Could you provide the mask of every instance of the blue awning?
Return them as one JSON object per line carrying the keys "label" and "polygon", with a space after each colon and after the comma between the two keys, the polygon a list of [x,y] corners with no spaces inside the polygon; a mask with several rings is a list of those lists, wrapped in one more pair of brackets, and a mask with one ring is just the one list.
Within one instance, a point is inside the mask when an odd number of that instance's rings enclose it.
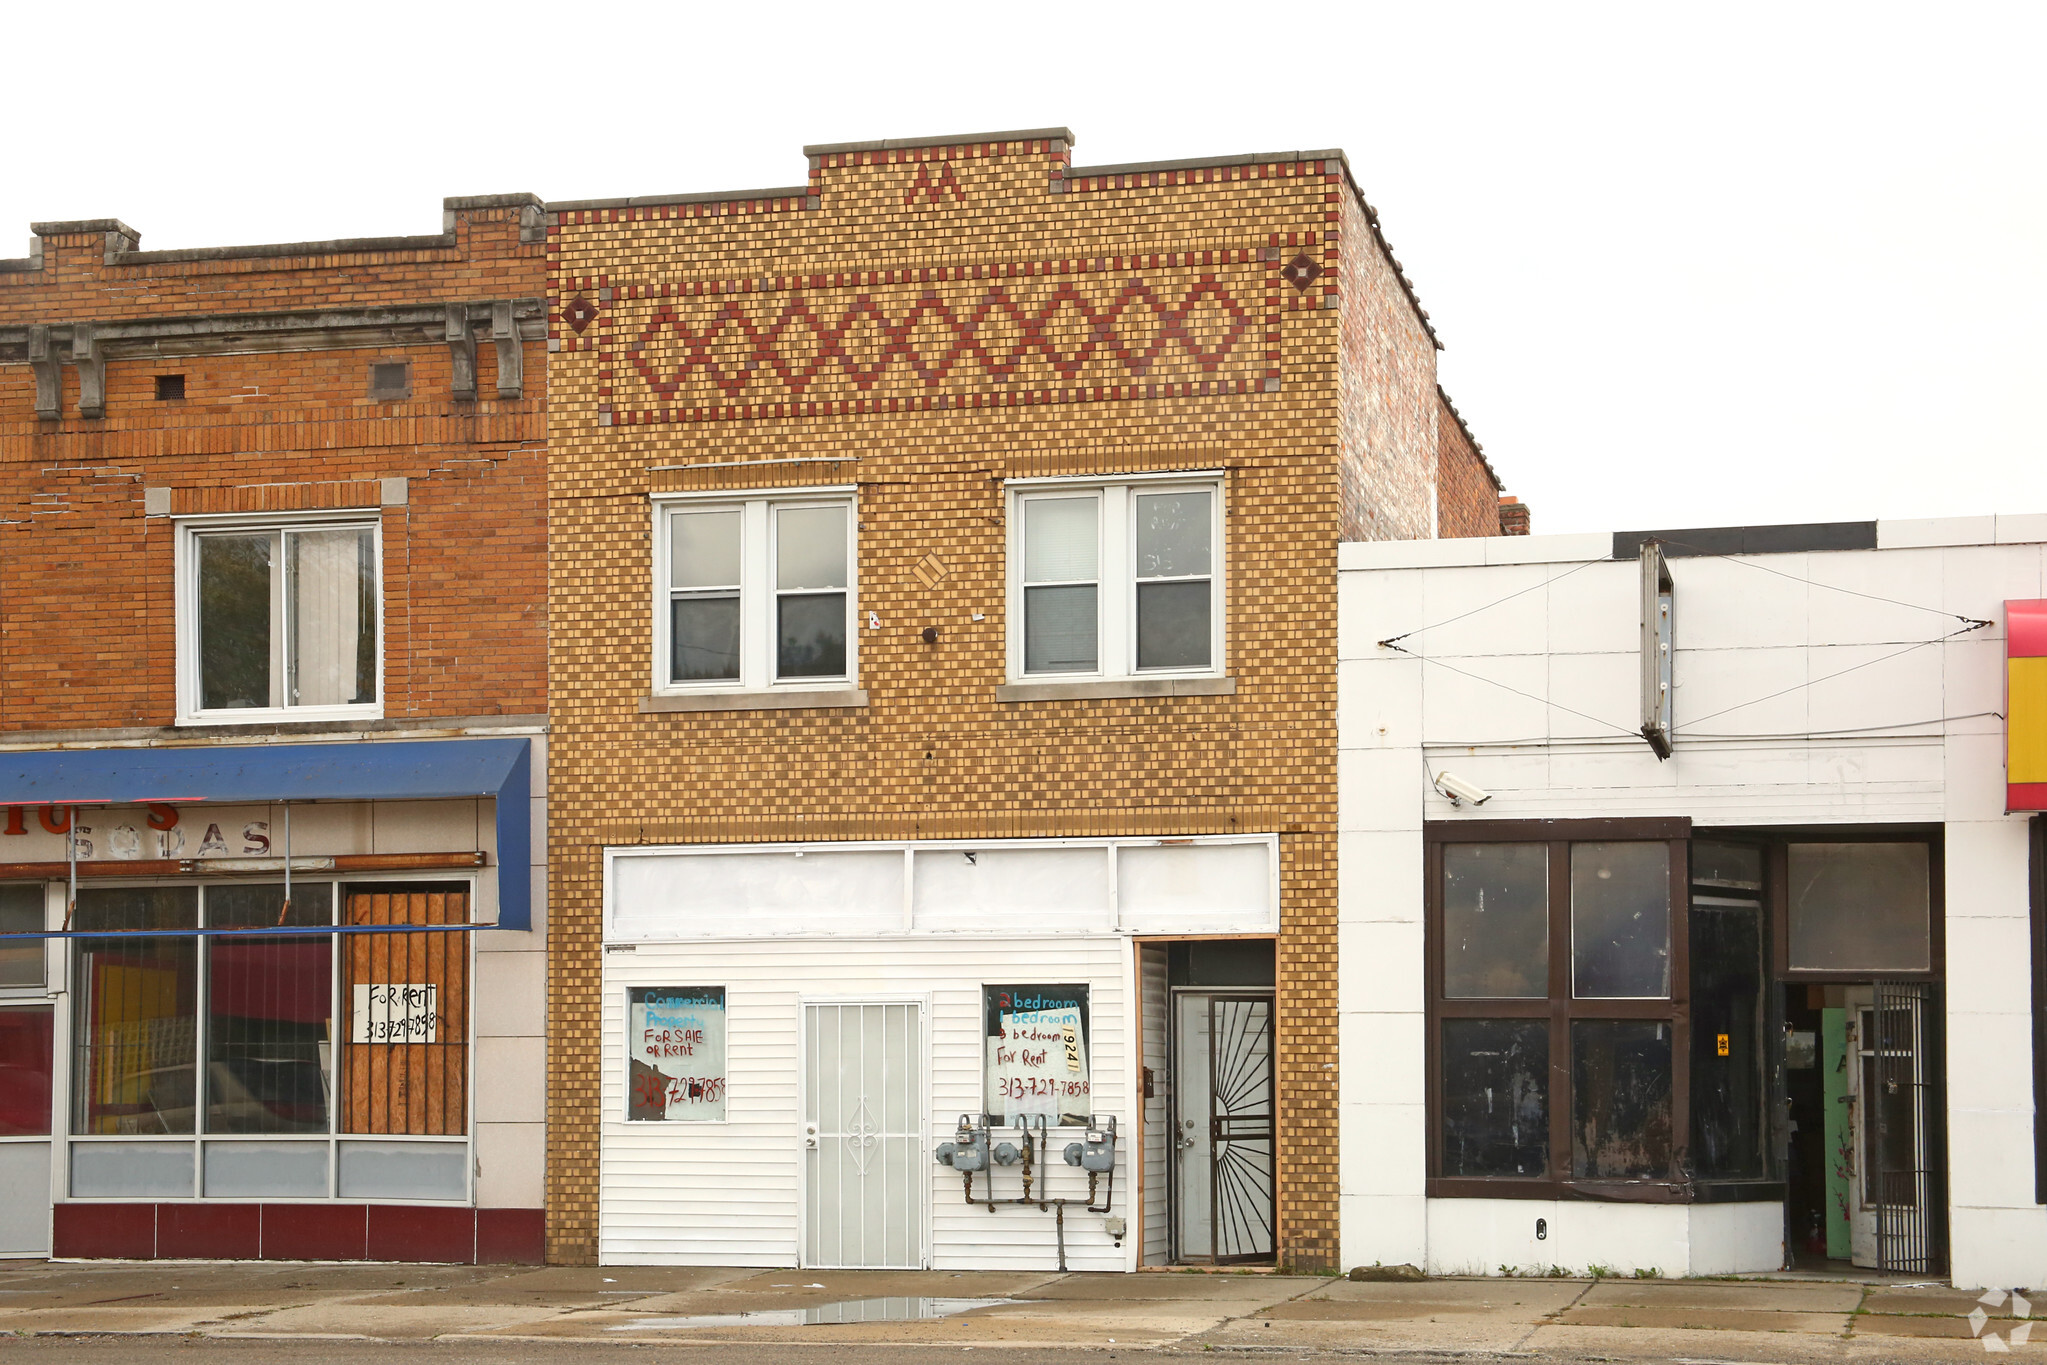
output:
{"label": "blue awning", "polygon": [[530,741],[524,737],[283,745],[243,745],[170,748],[44,750],[0,753],[0,806],[82,806],[204,802],[230,804],[298,802],[493,798],[496,804],[499,928],[530,929]]}

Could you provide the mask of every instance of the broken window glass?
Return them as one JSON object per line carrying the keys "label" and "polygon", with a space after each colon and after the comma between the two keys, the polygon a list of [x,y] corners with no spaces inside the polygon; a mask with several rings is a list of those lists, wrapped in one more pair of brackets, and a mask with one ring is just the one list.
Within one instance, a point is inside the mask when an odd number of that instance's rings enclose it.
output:
{"label": "broken window glass", "polygon": [[1445,1177],[1544,1176],[1548,1173],[1549,1129],[1549,1034],[1546,1020],[1448,1019],[1442,1021],[1441,1080],[1442,1173]]}
{"label": "broken window glass", "polygon": [[1672,1163],[1672,1025],[1665,1020],[1572,1020],[1571,1024],[1573,1176],[1580,1178],[1620,1179],[1669,1177]]}
{"label": "broken window glass", "polygon": [[1443,944],[1444,996],[1451,998],[1539,998],[1548,994],[1549,914],[1547,848],[1544,844],[1450,844],[1443,847]]}
{"label": "broken window glass", "polygon": [[1576,843],[1571,849],[1572,877],[1573,992],[1576,998],[1665,998],[1670,992],[1670,884],[1669,845],[1661,842]]}
{"label": "broken window glass", "polygon": [[1792,969],[1877,972],[1926,970],[1930,964],[1929,927],[1930,852],[1927,843],[1844,843],[1789,844],[1788,852],[1788,957]]}

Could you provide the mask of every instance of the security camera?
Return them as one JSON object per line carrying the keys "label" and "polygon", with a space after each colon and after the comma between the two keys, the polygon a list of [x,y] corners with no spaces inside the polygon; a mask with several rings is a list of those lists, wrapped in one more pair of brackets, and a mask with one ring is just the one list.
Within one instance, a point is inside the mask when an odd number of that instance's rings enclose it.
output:
{"label": "security camera", "polygon": [[1438,790],[1448,798],[1454,806],[1468,802],[1474,806],[1481,805],[1491,799],[1492,793],[1447,771],[1435,775],[1433,781]]}

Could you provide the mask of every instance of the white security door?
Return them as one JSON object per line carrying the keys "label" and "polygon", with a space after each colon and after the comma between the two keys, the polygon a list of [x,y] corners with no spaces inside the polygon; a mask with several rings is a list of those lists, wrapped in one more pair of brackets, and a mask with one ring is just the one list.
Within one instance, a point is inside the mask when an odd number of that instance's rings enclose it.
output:
{"label": "white security door", "polygon": [[923,1196],[926,1183],[921,1108],[922,1008],[915,1002],[805,1004],[804,1008],[805,1267],[921,1268],[923,1264]]}

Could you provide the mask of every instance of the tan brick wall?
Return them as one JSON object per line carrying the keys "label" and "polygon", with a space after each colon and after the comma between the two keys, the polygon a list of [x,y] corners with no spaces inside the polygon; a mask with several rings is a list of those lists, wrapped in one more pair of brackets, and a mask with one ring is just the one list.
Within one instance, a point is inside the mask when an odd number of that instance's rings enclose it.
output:
{"label": "tan brick wall", "polygon": [[[144,516],[143,488],[170,487],[173,513],[378,506],[380,477],[408,477],[408,505],[383,510],[386,717],[533,714],[545,711],[545,343],[524,346],[524,399],[497,400],[494,348],[478,346],[480,401],[455,401],[446,346],[328,349],[109,360],[104,419],[79,417],[76,368],[66,363],[63,418],[38,420],[29,366],[0,362],[0,732],[172,724],[176,712],[171,519]],[[539,296],[545,289],[544,246],[519,244],[516,208],[458,212],[456,247],[434,250],[106,265],[100,233],[49,238],[43,270],[0,273],[0,327],[326,308]],[[398,357],[412,362],[412,399],[389,403],[368,398],[369,362]],[[155,375],[186,375],[184,400],[156,401]]]}
{"label": "tan brick wall", "polygon": [[[607,843],[1280,831],[1283,857],[1280,961],[1281,1257],[1301,1267],[1336,1261],[1335,764],[1335,547],[1343,524],[1337,300],[1372,256],[1337,218],[1351,192],[1333,161],[1065,179],[1057,148],[1025,143],[826,157],[804,193],[763,200],[562,211],[549,237],[559,351],[550,364],[551,654],[549,1256],[581,1263],[596,1257],[599,1080],[600,851]],[[1005,478],[1175,470],[1226,470],[1227,662],[1236,696],[1009,703],[994,700],[1005,675]],[[858,483],[860,610],[882,620],[859,640],[866,708],[640,714],[651,685],[651,492],[809,486]],[[1427,488],[1434,469],[1433,426],[1374,457],[1387,486]],[[1301,291],[1281,271],[1302,252],[1336,269]],[[1389,344],[1411,344],[1420,329],[1386,322]],[[935,554],[944,576],[928,587],[916,567]],[[1434,380],[1432,356],[1394,366]],[[981,314],[970,346],[950,327]],[[823,356],[821,334],[839,338],[845,359]]]}

